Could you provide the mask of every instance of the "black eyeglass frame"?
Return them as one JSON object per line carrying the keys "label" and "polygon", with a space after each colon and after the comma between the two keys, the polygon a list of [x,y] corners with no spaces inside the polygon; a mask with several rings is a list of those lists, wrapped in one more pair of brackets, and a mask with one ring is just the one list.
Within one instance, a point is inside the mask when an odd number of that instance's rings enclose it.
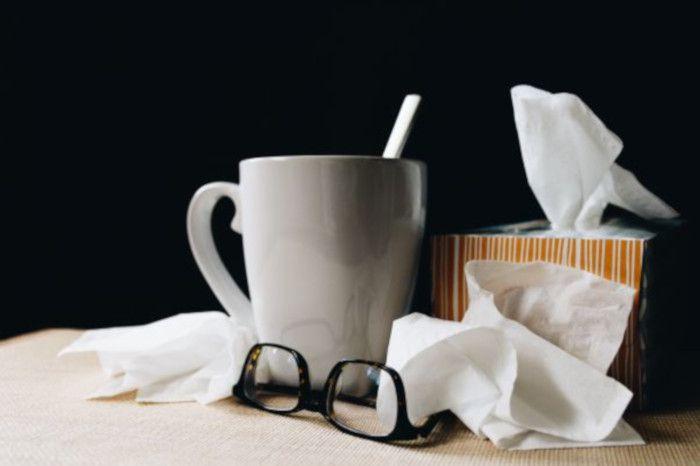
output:
{"label": "black eyeglass frame", "polygon": [[[288,414],[303,410],[307,410],[322,414],[326,420],[338,429],[346,433],[367,439],[383,441],[414,440],[420,438],[426,438],[434,428],[439,420],[439,413],[430,416],[422,426],[418,427],[413,425],[408,418],[404,385],[400,376],[394,369],[381,363],[360,359],[343,359],[334,365],[329,374],[322,391],[315,391],[311,389],[308,365],[304,357],[297,351],[288,347],[272,343],[260,343],[253,346],[248,353],[238,381],[232,390],[233,395],[247,404],[266,411],[277,414]],[[397,416],[392,431],[385,435],[373,435],[354,429],[339,422],[333,417],[333,403],[336,385],[339,377],[344,367],[350,364],[363,364],[383,370],[391,377],[396,391],[397,405]],[[277,409],[263,404],[247,395],[245,389],[245,380],[252,380],[257,366],[257,360],[265,347],[277,348],[289,352],[294,358],[299,371],[299,395],[297,403],[294,407]]]}

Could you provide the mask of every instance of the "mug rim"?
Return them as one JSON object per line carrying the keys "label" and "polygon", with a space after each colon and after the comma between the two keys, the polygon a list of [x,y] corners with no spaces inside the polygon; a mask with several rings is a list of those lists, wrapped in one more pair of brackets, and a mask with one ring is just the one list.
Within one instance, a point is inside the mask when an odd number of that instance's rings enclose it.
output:
{"label": "mug rim", "polygon": [[391,158],[385,158],[379,155],[356,155],[326,154],[301,154],[299,155],[283,155],[261,156],[246,158],[240,161],[240,164],[256,162],[272,161],[276,162],[303,161],[356,161],[360,160],[384,163],[413,163],[425,166],[425,161],[415,159]]}

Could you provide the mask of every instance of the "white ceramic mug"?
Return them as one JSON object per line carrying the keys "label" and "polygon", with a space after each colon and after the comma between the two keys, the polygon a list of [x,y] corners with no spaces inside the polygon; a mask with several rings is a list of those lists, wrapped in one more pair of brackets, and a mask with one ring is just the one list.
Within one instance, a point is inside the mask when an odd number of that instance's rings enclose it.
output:
{"label": "white ceramic mug", "polygon": [[[407,312],[412,296],[425,222],[427,181],[425,164],[419,161],[368,156],[307,156],[254,157],[239,164],[240,184],[217,182],[200,187],[191,201],[187,218],[189,241],[195,258],[206,280],[227,312],[239,321],[254,324],[261,342],[272,342],[295,348],[308,360],[313,386],[321,386],[333,364],[344,358],[361,358],[384,362],[392,321]],[[243,246],[250,296],[250,302],[227,272],[217,253],[211,231],[211,214],[217,201],[226,196],[234,202],[236,211],[230,227],[243,236]]]}

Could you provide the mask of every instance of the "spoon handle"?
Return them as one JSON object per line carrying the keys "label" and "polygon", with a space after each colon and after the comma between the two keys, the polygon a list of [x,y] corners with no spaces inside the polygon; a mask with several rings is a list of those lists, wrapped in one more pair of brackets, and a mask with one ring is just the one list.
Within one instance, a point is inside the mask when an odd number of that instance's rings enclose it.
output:
{"label": "spoon handle", "polygon": [[410,94],[405,97],[383,153],[383,158],[400,158],[405,144],[411,131],[414,120],[415,114],[421,100],[420,96],[416,94]]}

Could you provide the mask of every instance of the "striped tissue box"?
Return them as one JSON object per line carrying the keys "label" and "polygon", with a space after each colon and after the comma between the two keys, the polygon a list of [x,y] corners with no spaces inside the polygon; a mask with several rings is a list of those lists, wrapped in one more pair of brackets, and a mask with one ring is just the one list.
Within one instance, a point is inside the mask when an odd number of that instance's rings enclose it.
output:
{"label": "striped tissue box", "polygon": [[[627,386],[634,394],[633,406],[642,409],[663,404],[655,389],[656,383],[663,385],[663,358],[658,357],[666,352],[665,347],[672,336],[648,327],[655,319],[654,313],[665,311],[650,307],[667,307],[658,298],[668,294],[662,289],[665,283],[672,282],[672,276],[656,277],[654,268],[673,269],[663,264],[673,258],[672,238],[682,225],[681,220],[654,227],[615,220],[607,222],[593,234],[574,237],[549,230],[547,221],[527,222],[457,234],[439,234],[431,237],[432,301],[433,316],[454,320],[461,320],[468,305],[468,295],[464,271],[465,262],[479,259],[518,262],[542,261],[578,268],[632,287],[637,291],[627,330],[618,354],[612,364],[608,374]],[[654,375],[662,380],[649,380]]]}

